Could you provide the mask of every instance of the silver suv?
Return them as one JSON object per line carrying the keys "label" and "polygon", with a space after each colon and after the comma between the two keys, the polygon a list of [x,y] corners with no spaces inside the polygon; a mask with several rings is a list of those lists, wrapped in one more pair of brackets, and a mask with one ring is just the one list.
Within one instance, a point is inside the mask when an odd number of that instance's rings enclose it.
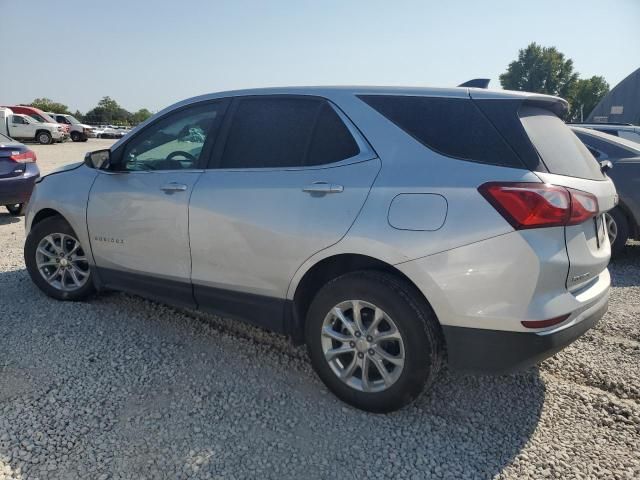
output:
{"label": "silver suv", "polygon": [[163,302],[245,320],[306,343],[315,371],[337,396],[354,406],[376,412],[392,411],[410,402],[434,380],[445,359],[452,368],[483,372],[506,372],[533,365],[558,351],[594,325],[607,309],[610,278],[607,267],[611,252],[602,214],[616,205],[616,190],[589,152],[557,115],[566,110],[567,102],[551,96],[462,88],[318,88],[255,89],[207,95],[185,100],[155,115],[109,149],[88,154],[85,162],[43,177],[35,188],[26,216],[25,262],[32,279],[46,294],[61,300],[78,300],[104,288],[126,291]]}

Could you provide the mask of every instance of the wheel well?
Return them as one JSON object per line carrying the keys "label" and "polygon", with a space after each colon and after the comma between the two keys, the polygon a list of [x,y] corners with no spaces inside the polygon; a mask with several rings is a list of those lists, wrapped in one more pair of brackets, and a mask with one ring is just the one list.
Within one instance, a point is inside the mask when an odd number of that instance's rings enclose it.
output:
{"label": "wheel well", "polygon": [[636,239],[640,237],[640,228],[630,210],[626,204],[619,202],[616,208],[618,208],[626,218],[628,223],[629,229],[629,238]]}
{"label": "wheel well", "polygon": [[371,270],[385,272],[401,279],[414,289],[416,294],[430,306],[428,301],[414,283],[404,274],[392,265],[369,256],[354,254],[340,254],[322,260],[307,271],[297,286],[293,299],[291,324],[289,330],[294,343],[299,344],[304,343],[304,326],[308,309],[316,294],[326,283],[337,277],[354,271]]}
{"label": "wheel well", "polygon": [[52,133],[45,129],[39,129],[37,130],[36,131],[36,137],[39,133],[43,132],[48,133],[50,136],[51,134]]}
{"label": "wheel well", "polygon": [[43,220],[50,217],[57,216],[62,216],[59,212],[53,209],[47,208],[46,208],[37,212],[31,224],[31,228],[32,228],[37,224]]}

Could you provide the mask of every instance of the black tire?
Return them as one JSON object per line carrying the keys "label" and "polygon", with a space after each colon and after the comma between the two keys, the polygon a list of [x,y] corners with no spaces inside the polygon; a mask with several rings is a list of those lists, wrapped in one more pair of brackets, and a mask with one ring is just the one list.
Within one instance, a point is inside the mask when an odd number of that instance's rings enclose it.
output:
{"label": "black tire", "polygon": [[614,240],[611,245],[612,256],[616,256],[621,254],[624,251],[626,243],[629,237],[629,224],[628,219],[624,212],[618,207],[617,207],[607,213],[614,222],[617,233]]}
{"label": "black tire", "polygon": [[24,208],[25,204],[23,203],[19,203],[21,204],[17,204],[5,205],[5,206],[8,211],[10,215],[16,216],[20,216],[24,214]]}
{"label": "black tire", "polygon": [[84,136],[81,138],[81,142],[86,142],[88,141],[88,137]]}
{"label": "black tire", "polygon": [[[373,271],[358,271],[341,276],[327,283],[317,294],[312,302],[307,315],[305,330],[306,343],[313,367],[326,386],[340,399],[353,406],[370,412],[383,413],[399,409],[413,401],[432,384],[440,369],[444,354],[444,343],[438,321],[432,309],[415,288],[403,280],[390,274]],[[324,319],[333,307],[344,301],[357,299],[371,303],[380,308],[392,318],[400,333],[404,345],[405,363],[400,375],[395,382],[385,390],[378,392],[365,392],[352,387],[343,382],[331,368],[325,357],[322,347],[322,330]]]}
{"label": "black tire", "polygon": [[[77,239],[77,236],[69,224],[61,216],[55,216],[44,219],[34,226],[29,233],[25,242],[24,253],[24,258],[27,270],[32,280],[44,293],[53,298],[60,300],[68,300],[73,301],[82,300],[94,293],[95,289],[93,281],[93,275],[90,271],[88,280],[83,286],[75,290],[63,290],[56,288],[48,283],[43,277],[38,269],[36,261],[36,250],[41,240],[46,236],[53,233],[61,233],[72,236]],[[85,250],[85,255],[88,255],[88,250]]]}
{"label": "black tire", "polygon": [[36,139],[38,143],[45,145],[51,144],[53,141],[52,135],[49,132],[45,131],[38,131],[36,135]]}
{"label": "black tire", "polygon": [[75,131],[71,132],[71,138],[73,142],[80,142],[82,137],[80,133]]}

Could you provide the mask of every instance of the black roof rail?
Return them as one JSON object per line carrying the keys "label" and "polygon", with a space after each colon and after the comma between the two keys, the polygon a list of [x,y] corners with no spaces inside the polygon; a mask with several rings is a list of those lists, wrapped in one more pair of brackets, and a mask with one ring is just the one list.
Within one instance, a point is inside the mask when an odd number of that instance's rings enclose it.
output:
{"label": "black roof rail", "polygon": [[476,79],[472,79],[461,84],[457,87],[479,88],[483,89],[487,89],[490,82],[490,79],[478,78]]}
{"label": "black roof rail", "polygon": [[609,126],[633,126],[635,125],[631,123],[617,122],[568,122],[568,124],[575,125],[588,125]]}

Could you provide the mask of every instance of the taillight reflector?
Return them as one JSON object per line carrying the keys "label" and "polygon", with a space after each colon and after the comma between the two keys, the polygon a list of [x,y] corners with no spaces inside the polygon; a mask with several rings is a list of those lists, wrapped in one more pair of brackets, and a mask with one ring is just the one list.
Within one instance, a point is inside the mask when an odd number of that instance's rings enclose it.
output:
{"label": "taillight reflector", "polygon": [[539,183],[509,182],[489,182],[480,186],[479,191],[487,200],[516,230],[580,224],[598,213],[598,203],[596,197],[589,193],[554,185]]}
{"label": "taillight reflector", "polygon": [[28,163],[35,162],[37,159],[34,151],[29,150],[23,153],[17,152],[12,152],[9,158],[14,161],[18,163]]}
{"label": "taillight reflector", "polygon": [[527,328],[543,328],[552,326],[561,323],[567,319],[571,314],[567,314],[561,316],[550,319],[545,320],[541,320],[521,321],[522,325]]}

